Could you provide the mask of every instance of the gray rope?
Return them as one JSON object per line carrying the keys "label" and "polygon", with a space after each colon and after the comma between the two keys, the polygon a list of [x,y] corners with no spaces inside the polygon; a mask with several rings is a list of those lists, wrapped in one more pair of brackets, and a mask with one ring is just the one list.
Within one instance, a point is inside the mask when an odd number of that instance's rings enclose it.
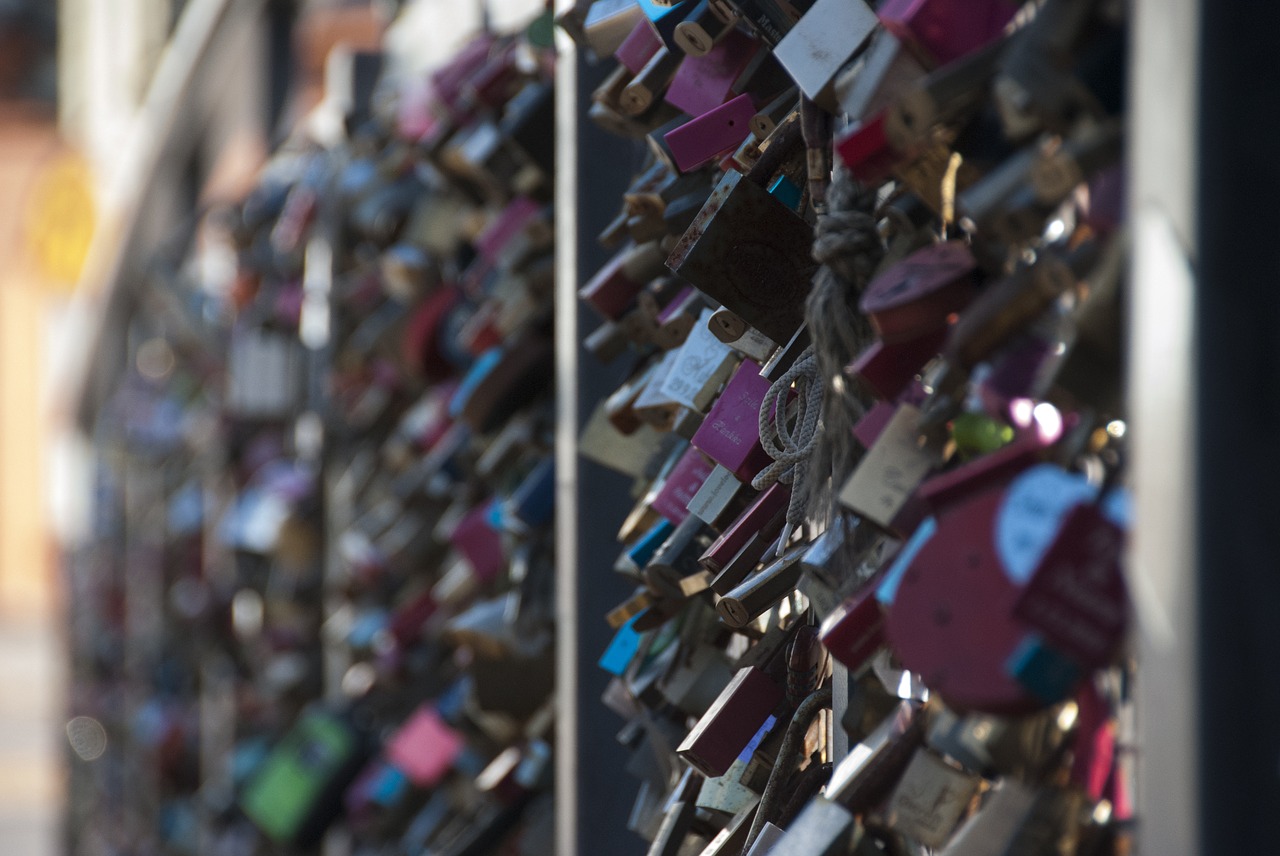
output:
{"label": "gray rope", "polygon": [[867,321],[857,308],[858,299],[885,253],[874,216],[875,190],[862,187],[841,165],[836,168],[828,197],[829,211],[818,218],[813,256],[821,265],[806,303],[806,319],[816,358],[817,385],[822,391],[822,426],[809,452],[807,469],[818,476],[804,480],[798,502],[817,520],[829,524],[836,513],[835,494],[856,465],[860,452],[851,430],[867,409],[845,377],[844,368],[875,338]]}
{"label": "gray rope", "polygon": [[[764,490],[779,481],[792,486],[785,527],[777,549],[778,556],[783,553],[791,531],[806,520],[809,462],[821,431],[823,389],[818,372],[818,359],[811,345],[780,378],[773,383],[763,399],[759,416],[759,434],[762,447],[775,460],[754,477],[751,485],[758,490]],[[789,414],[787,395],[794,384],[797,393],[794,414]]]}

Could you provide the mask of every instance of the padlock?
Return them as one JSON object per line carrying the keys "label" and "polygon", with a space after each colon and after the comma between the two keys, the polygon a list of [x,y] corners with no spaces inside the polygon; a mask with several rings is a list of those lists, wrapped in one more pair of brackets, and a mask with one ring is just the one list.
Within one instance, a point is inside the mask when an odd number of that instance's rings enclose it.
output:
{"label": "padlock", "polygon": [[760,44],[739,30],[733,30],[705,55],[685,59],[672,80],[665,97],[669,103],[692,116],[700,116],[720,106],[733,97],[739,80],[760,51]]}
{"label": "padlock", "polygon": [[712,778],[724,775],[739,754],[785,697],[785,689],[762,670],[751,667],[741,669],[677,749],[677,753],[707,777]]}
{"label": "padlock", "polygon": [[946,844],[959,819],[980,787],[981,779],[949,764],[926,748],[919,748],[890,796],[882,813],[886,824],[899,833],[928,847],[939,848]]}
{"label": "padlock", "polygon": [[664,95],[682,64],[683,58],[679,51],[661,45],[657,50],[623,89],[619,101],[624,114],[634,117],[642,115]]}
{"label": "padlock", "polygon": [[793,591],[798,583],[802,569],[800,561],[807,547],[802,545],[789,551],[755,574],[733,588],[717,601],[716,608],[727,625],[736,628],[743,627],[768,610]]}
{"label": "padlock", "polygon": [[1017,5],[1006,0],[984,0],[980,3],[960,5],[948,0],[891,0],[878,8],[877,13],[885,28],[901,39],[910,41],[921,54],[939,66],[948,64],[981,48],[999,37],[1017,12]]}
{"label": "padlock", "polygon": [[742,20],[766,43],[776,47],[787,34],[813,5],[812,0],[799,0],[793,3],[776,0],[728,0],[729,5],[734,8]]}
{"label": "padlock", "polygon": [[733,151],[750,132],[750,122],[757,112],[753,96],[744,93],[666,132],[663,137],[674,164],[682,172],[689,172]]}
{"label": "padlock", "polygon": [[801,321],[799,308],[814,268],[808,251],[813,235],[805,222],[741,174],[732,171],[724,176],[666,262],[672,270],[775,341],[789,341]]}
{"label": "padlock", "polygon": [[702,426],[692,439],[692,444],[717,463],[722,465],[741,481],[748,482],[772,461],[761,446],[759,438],[759,425],[761,404],[770,384],[760,376],[760,367],[749,359],[740,364],[726,384],[722,393],[710,410]]}
{"label": "padlock", "polygon": [[840,502],[864,518],[888,530],[897,531],[904,529],[917,513],[909,507],[913,493],[927,474],[941,463],[940,450],[919,443],[920,410],[905,403],[899,407],[841,490],[839,496]]}
{"label": "padlock", "polygon": [[877,29],[872,34],[866,47],[849,66],[836,76],[832,84],[833,96],[842,112],[849,117],[859,120],[876,115],[892,105],[905,93],[925,77],[926,71],[919,61],[894,33],[886,29]]}
{"label": "padlock", "polygon": [[[765,538],[775,538],[783,525],[778,515],[784,514],[790,497],[790,492],[787,486],[779,482],[762,492],[746,511],[714,542],[700,558],[700,563],[707,569],[718,573],[734,558],[752,536],[761,536]],[[766,545],[762,543],[759,548],[763,550]],[[767,535],[771,529],[774,535]]]}
{"label": "padlock", "polygon": [[614,56],[623,67],[633,75],[638,74],[663,47],[662,42],[645,20],[637,20],[631,32],[616,50]]}
{"label": "padlock", "polygon": [[673,37],[675,44],[689,57],[704,57],[713,51],[724,39],[729,38],[736,32],[734,25],[738,16],[724,0],[699,0],[683,21],[676,25]]}
{"label": "padlock", "polygon": [[319,840],[341,804],[341,794],[363,766],[367,751],[365,738],[343,719],[314,708],[303,714],[286,737],[263,762],[238,801],[248,817],[272,840],[283,844],[306,846]]}
{"label": "padlock", "polygon": [[834,96],[834,81],[839,72],[865,44],[880,24],[874,10],[862,0],[817,0],[775,46],[775,55],[805,96],[830,112],[836,112],[839,108]]}

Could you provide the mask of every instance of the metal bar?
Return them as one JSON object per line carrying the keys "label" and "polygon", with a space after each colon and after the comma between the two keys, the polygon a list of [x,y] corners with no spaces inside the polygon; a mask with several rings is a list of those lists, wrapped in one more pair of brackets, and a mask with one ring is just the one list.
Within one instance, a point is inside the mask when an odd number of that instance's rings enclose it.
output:
{"label": "metal bar", "polygon": [[581,346],[579,333],[597,322],[575,296],[583,279],[608,259],[594,234],[617,213],[611,207],[624,191],[631,170],[641,160],[631,145],[579,120],[596,85],[604,78],[604,67],[591,67],[565,39],[557,65],[557,158],[556,187],[557,251],[556,317],[557,393],[557,668],[556,853],[560,856],[606,853],[622,856],[645,853],[644,841],[624,832],[638,785],[620,775],[628,756],[613,736],[623,725],[600,701],[609,677],[595,665],[611,636],[603,614],[627,596],[629,588],[609,570],[619,549],[611,534],[629,510],[626,479],[577,455],[577,438],[592,406],[622,382],[621,365],[601,366]]}
{"label": "metal bar", "polygon": [[1198,806],[1201,798],[1194,749],[1198,728],[1194,701],[1197,673],[1194,595],[1196,528],[1194,516],[1195,469],[1193,281],[1188,259],[1194,251],[1195,56],[1197,0],[1135,3],[1130,90],[1130,194],[1133,229],[1129,376],[1135,519],[1129,576],[1137,613],[1139,670],[1137,696],[1139,850],[1144,854],[1177,856],[1196,852]]}

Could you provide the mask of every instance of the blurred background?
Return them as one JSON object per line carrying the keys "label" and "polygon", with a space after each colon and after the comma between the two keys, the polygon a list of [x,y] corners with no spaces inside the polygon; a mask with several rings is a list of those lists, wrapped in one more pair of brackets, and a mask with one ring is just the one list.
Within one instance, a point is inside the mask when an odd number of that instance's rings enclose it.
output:
{"label": "blurred background", "polygon": [[[85,554],[102,529],[89,497],[104,489],[89,436],[126,369],[130,320],[145,290],[139,287],[158,254],[191,238],[191,212],[241,199],[254,184],[272,147],[305,123],[317,140],[341,131],[341,106],[326,102],[325,73],[333,74],[333,55],[389,48],[388,56],[414,73],[447,59],[486,23],[499,28],[529,19],[541,6],[530,0],[380,2],[368,0],[0,0],[0,293],[0,854],[154,852],[147,848],[85,840],[104,835],[98,798],[105,784],[84,771],[107,750],[109,725],[70,712],[104,705],[94,694],[111,691],[100,670],[116,654],[129,669],[129,650],[86,654],[103,628],[90,625],[109,609],[73,609],[86,598],[102,604],[150,596],[125,574],[116,590],[98,590],[104,576],[88,569],[104,557]],[[105,785],[125,790],[145,785],[124,769]],[[124,827],[134,820],[122,812],[111,821]]]}

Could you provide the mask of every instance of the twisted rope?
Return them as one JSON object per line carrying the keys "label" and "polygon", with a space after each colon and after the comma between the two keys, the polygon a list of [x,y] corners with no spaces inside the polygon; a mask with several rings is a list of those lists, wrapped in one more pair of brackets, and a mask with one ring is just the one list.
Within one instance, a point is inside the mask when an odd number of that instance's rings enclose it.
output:
{"label": "twisted rope", "polygon": [[[761,446],[775,460],[754,477],[752,487],[762,491],[777,482],[792,485],[785,528],[778,547],[778,556],[783,553],[791,531],[806,520],[808,466],[821,429],[823,388],[818,370],[818,360],[812,344],[781,377],[773,383],[763,398],[758,423]],[[793,409],[788,403],[787,395],[794,384],[797,394]]]}
{"label": "twisted rope", "polygon": [[856,464],[861,451],[852,437],[852,428],[866,409],[845,377],[844,368],[875,338],[866,319],[857,309],[857,301],[885,253],[874,215],[875,191],[859,184],[842,166],[836,168],[828,195],[829,211],[819,217],[812,255],[821,265],[806,303],[806,319],[816,358],[817,383],[822,393],[822,425],[810,452],[808,470],[815,475],[805,480],[800,501],[815,519],[829,524],[837,512],[834,496]]}

